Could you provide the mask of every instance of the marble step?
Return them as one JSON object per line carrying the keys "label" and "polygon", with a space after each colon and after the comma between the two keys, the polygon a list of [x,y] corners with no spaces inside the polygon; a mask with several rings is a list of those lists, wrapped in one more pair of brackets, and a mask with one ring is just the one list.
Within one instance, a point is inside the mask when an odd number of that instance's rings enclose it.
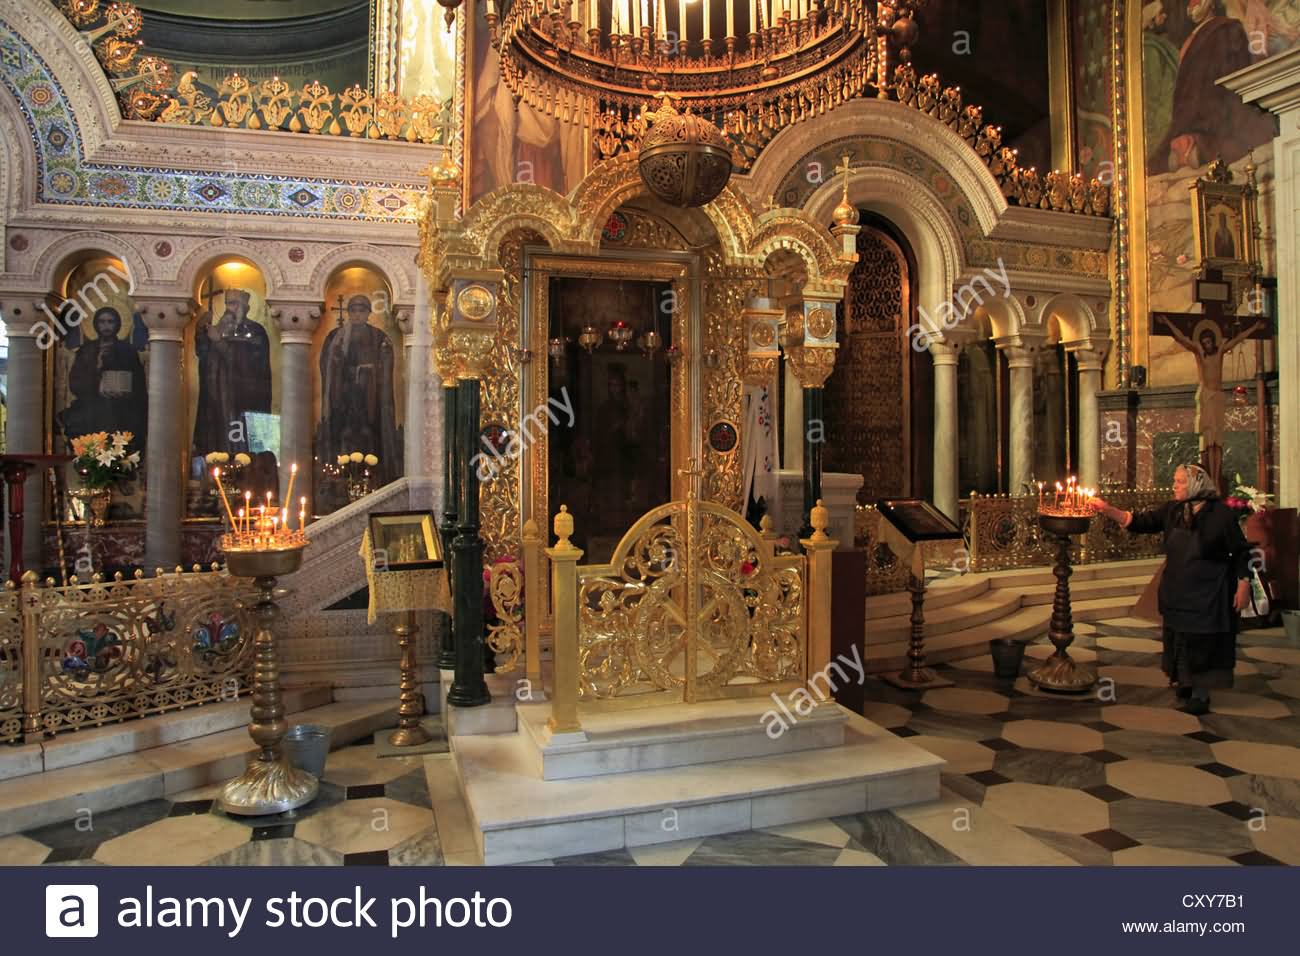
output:
{"label": "marble step", "polygon": [[439,683],[440,703],[448,737],[484,734],[508,734],[517,731],[516,705],[522,692],[520,682],[524,676],[522,671],[501,674],[489,673],[484,676],[491,700],[486,704],[470,707],[459,707],[447,702],[447,695],[454,682],[454,670],[441,670]]}
{"label": "marble step", "polygon": [[820,707],[789,725],[778,703],[770,697],[660,706],[652,708],[583,712],[582,723],[587,740],[569,741],[552,737],[545,724],[550,715],[550,704],[520,704],[517,709],[521,736],[532,746],[536,773],[546,780],[572,779],[694,765],[839,746],[843,746],[846,711],[838,707]]}
{"label": "marble step", "polygon": [[[245,726],[192,739],[40,773],[0,781],[0,836],[72,819],[89,812],[93,814],[221,782],[239,775],[254,749]],[[287,714],[289,725],[304,723],[324,725],[331,728],[333,748],[343,746],[396,723],[395,702],[362,701],[326,704]],[[243,702],[245,719],[248,704]]]}
{"label": "marble step", "polygon": [[452,743],[457,772],[476,843],[477,860],[487,865],[508,864],[755,829],[937,800],[944,760],[846,710],[844,744],[835,747],[590,778],[545,781],[538,776],[532,743],[522,734],[466,737]]}
{"label": "marble step", "polygon": [[[977,598],[987,593],[991,587],[990,576],[986,574],[965,574],[931,581],[927,586],[926,597],[926,607],[937,609]],[[910,592],[903,591],[866,597],[866,612],[869,620],[909,615],[911,606]]]}
{"label": "marble step", "polygon": [[[1078,565],[1072,568],[1071,583],[1107,579],[1143,576],[1149,579],[1162,562],[1160,558],[1141,559]],[[1054,576],[1050,568],[1030,568],[989,573],[990,587],[1015,589],[1044,584],[1054,584]]]}
{"label": "marble step", "polygon": [[[928,597],[924,608],[926,638],[969,629],[994,622],[1015,612],[1027,605],[1050,604],[1053,598],[1055,587],[1054,580],[1049,584],[1036,584],[1016,589],[996,588],[970,601],[936,609],[931,607]],[[1150,579],[1150,574],[1119,579],[1071,580],[1072,599],[1077,602],[1103,598],[1139,595]],[[865,631],[869,645],[907,639],[911,633],[910,614],[867,620]]]}
{"label": "marble step", "polygon": [[[61,769],[93,761],[137,752],[247,726],[252,697],[245,695],[235,700],[199,705],[148,717],[58,734],[41,742],[13,747],[0,747],[0,781],[27,774]],[[283,690],[285,708],[290,713],[319,707],[332,702],[329,686],[311,685]]]}
{"label": "marble step", "polygon": [[[993,622],[931,637],[927,635],[924,647],[927,663],[935,664],[977,656],[988,652],[988,640],[1000,638],[1029,641],[1046,634],[1052,611],[1050,603],[1024,607],[1005,617]],[[1072,616],[1075,623],[1101,621],[1130,615],[1137,601],[1138,594],[1072,601]],[[880,673],[900,670],[905,665],[908,643],[905,639],[873,644],[869,630],[865,658],[866,670],[870,673]]]}

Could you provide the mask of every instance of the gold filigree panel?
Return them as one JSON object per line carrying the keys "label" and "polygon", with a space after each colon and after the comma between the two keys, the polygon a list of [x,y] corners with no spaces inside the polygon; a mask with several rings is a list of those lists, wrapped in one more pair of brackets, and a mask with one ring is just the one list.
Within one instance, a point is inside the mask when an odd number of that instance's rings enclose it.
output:
{"label": "gold filigree panel", "polygon": [[[1038,496],[971,496],[969,508],[967,530],[971,571],[977,572],[1030,567],[1051,567],[1054,561],[1054,545],[1038,526]],[[1075,541],[1072,551],[1072,562],[1079,564],[1157,557],[1162,553],[1162,539],[1157,535],[1135,535],[1106,520],[1097,519],[1092,522],[1088,533]],[[1107,495],[1107,501],[1122,510],[1146,510],[1169,500],[1173,496],[1169,489],[1119,490]]]}
{"label": "gold filigree panel", "polygon": [[857,505],[855,509],[855,524],[854,547],[866,553],[866,571],[865,592],[867,596],[898,592],[906,589],[910,579],[910,567],[906,560],[901,560],[883,540],[880,531],[881,514],[874,505]]}
{"label": "gold filigree panel", "polygon": [[768,543],[734,512],[709,502],[675,501],[648,512],[626,533],[609,564],[578,567],[578,622],[580,693],[585,700],[632,698],[658,694],[687,700],[740,695],[761,696],[806,676],[805,563],[799,555],[774,556]]}
{"label": "gold filigree panel", "polygon": [[[742,422],[746,353],[745,331],[742,313],[747,302],[762,290],[762,273],[726,266],[719,251],[713,250],[704,259],[702,353],[710,360],[703,364],[701,378],[701,422],[706,432],[716,422]],[[717,452],[705,442],[703,462],[704,475],[702,497],[743,513],[743,461],[738,448],[729,452]]]}
{"label": "gold filigree panel", "polygon": [[37,611],[36,638],[39,644],[38,680],[41,684],[41,727],[48,734],[217,701],[232,700],[250,690],[253,664],[253,628],[244,607],[252,604],[253,595],[245,582],[222,573],[190,573],[30,590]]}
{"label": "gold filigree panel", "polygon": [[4,590],[0,594],[0,743],[14,742],[22,739],[23,689],[22,626],[18,593],[10,582],[6,582]]}

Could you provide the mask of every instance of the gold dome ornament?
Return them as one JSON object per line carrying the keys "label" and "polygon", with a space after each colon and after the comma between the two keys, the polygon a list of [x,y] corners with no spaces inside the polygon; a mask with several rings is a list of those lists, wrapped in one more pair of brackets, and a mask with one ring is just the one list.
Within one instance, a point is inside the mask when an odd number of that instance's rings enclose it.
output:
{"label": "gold dome ornament", "polygon": [[643,138],[639,156],[639,169],[645,185],[656,197],[673,206],[684,208],[703,206],[715,199],[727,185],[732,172],[732,150],[721,131],[705,118],[688,113],[683,115],[676,110],[667,94],[662,94],[659,110],[645,117],[652,125]]}
{"label": "gold dome ornament", "polygon": [[831,215],[836,226],[853,225],[857,225],[860,218],[859,212],[846,198],[839,203]]}

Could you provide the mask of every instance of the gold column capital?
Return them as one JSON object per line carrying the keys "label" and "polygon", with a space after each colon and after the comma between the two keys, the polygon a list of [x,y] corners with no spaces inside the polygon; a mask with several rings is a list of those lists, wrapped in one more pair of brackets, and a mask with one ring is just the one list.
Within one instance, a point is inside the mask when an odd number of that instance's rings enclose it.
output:
{"label": "gold column capital", "polygon": [[787,357],[793,374],[803,388],[822,388],[834,368],[838,344],[832,344],[821,346],[810,346],[800,345],[787,348]]}

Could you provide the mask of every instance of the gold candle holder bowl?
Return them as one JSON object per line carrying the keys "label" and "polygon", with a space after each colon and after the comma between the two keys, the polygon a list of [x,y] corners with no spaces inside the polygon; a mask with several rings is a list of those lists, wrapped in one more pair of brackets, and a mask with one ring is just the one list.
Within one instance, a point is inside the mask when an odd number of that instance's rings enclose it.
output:
{"label": "gold candle holder bowl", "polygon": [[1091,512],[1085,514],[1072,511],[1045,511],[1039,512],[1039,526],[1049,534],[1055,536],[1072,536],[1086,533],[1090,527],[1091,517]]}
{"label": "gold candle holder bowl", "polygon": [[283,754],[282,740],[288,730],[279,679],[276,633],[281,613],[275,601],[277,577],[295,572],[301,565],[306,541],[298,531],[299,541],[282,532],[284,543],[274,538],[256,547],[228,536],[222,543],[231,547],[223,553],[231,575],[253,578],[260,597],[252,611],[256,623],[255,644],[256,663],[249,734],[259,749],[241,776],[227,783],[221,791],[220,804],[227,814],[254,816],[280,813],[303,806],[315,798],[320,784],[315,776],[292,766]]}

